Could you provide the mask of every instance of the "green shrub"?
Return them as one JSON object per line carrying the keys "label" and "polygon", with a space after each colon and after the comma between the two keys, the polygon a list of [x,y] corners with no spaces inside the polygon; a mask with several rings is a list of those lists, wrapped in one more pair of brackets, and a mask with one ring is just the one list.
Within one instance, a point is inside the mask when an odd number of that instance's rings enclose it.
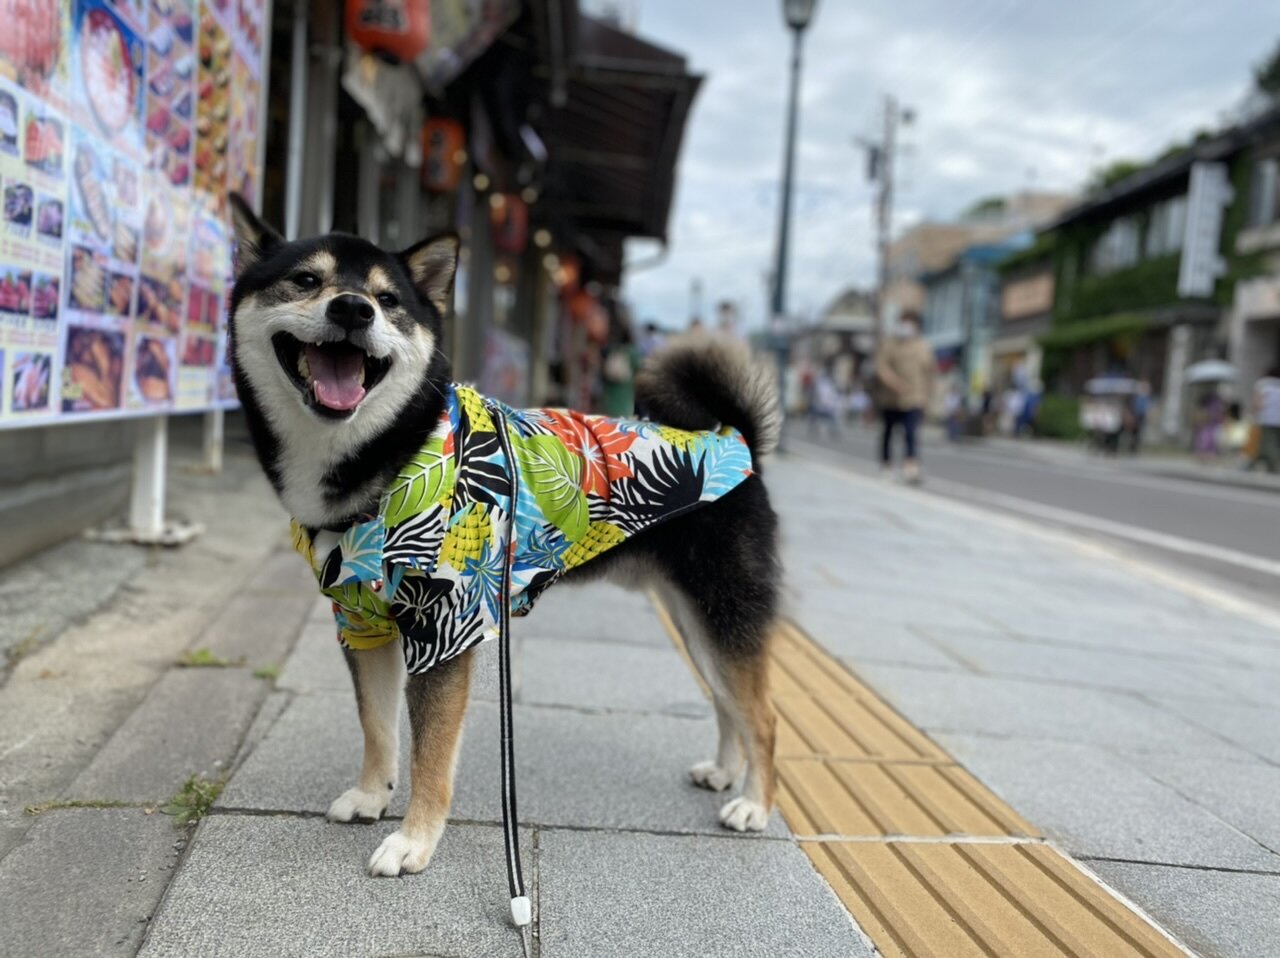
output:
{"label": "green shrub", "polygon": [[1047,394],[1042,397],[1037,414],[1035,426],[1037,434],[1044,437],[1075,440],[1084,433],[1079,424],[1079,400],[1075,397],[1052,394]]}

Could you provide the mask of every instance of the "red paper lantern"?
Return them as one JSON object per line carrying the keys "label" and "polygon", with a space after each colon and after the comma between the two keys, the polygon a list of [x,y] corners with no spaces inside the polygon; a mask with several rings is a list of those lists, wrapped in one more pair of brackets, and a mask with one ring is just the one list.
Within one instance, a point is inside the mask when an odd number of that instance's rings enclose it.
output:
{"label": "red paper lantern", "polygon": [[349,37],[366,51],[397,61],[412,61],[427,48],[430,37],[430,0],[346,0],[346,29]]}
{"label": "red paper lantern", "polygon": [[465,158],[465,133],[461,124],[451,119],[441,118],[431,118],[424,123],[422,131],[422,141],[423,159],[421,177],[424,188],[431,192],[446,193],[456,190],[461,180]]}
{"label": "red paper lantern", "polygon": [[529,220],[528,207],[517,194],[493,194],[490,203],[490,217],[492,233],[495,246],[502,252],[517,255],[523,252],[528,242],[528,228]]}

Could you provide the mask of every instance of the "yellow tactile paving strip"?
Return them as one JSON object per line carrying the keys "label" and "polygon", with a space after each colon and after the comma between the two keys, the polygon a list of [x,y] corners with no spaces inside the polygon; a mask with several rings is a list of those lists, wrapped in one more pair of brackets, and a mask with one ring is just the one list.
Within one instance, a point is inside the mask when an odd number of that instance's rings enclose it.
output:
{"label": "yellow tactile paving strip", "polygon": [[[1034,828],[798,629],[788,623],[775,642],[771,674],[773,702],[778,713],[778,806],[802,847],[882,954],[894,958],[965,958],[969,956],[1179,958],[1187,954],[1150,923],[1040,838]],[[659,613],[677,646],[684,651],[674,624],[659,603]]]}

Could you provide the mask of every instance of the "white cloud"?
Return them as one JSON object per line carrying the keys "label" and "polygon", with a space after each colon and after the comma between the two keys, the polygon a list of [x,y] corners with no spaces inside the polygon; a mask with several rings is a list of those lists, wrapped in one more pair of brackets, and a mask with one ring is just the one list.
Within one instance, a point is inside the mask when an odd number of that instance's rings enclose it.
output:
{"label": "white cloud", "polygon": [[[890,91],[919,111],[919,121],[906,138],[914,153],[898,169],[908,188],[898,198],[898,225],[926,217],[951,217],[978,197],[1025,188],[1077,189],[1097,163],[1124,157],[1145,157],[1216,122],[1244,91],[1253,65],[1271,48],[1280,32],[1267,4],[1246,0],[1077,0],[1076,4],[1002,0],[819,0],[816,22],[807,34],[789,294],[792,312],[814,312],[850,283],[869,284],[873,275],[871,193],[853,137],[877,132],[880,96]],[[687,56],[693,70],[708,74],[686,130],[667,256],[662,265],[629,277],[626,290],[638,316],[678,326],[688,320],[690,283],[702,280],[704,312],[722,297],[740,301],[750,324],[764,319],[764,277],[774,264],[789,47],[779,0],[642,0],[640,34]]]}

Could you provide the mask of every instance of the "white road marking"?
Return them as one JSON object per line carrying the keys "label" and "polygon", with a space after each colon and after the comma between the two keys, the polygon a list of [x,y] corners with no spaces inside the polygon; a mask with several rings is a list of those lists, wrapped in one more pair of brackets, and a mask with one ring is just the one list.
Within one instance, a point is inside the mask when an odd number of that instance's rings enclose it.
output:
{"label": "white road marking", "polygon": [[994,493],[948,480],[931,479],[928,484],[933,488],[951,491],[968,499],[1080,528],[1085,528],[1111,536],[1157,547],[1169,551],[1237,566],[1280,578],[1280,562],[1237,550],[1201,542],[1128,524],[1100,518],[1000,493]]}

